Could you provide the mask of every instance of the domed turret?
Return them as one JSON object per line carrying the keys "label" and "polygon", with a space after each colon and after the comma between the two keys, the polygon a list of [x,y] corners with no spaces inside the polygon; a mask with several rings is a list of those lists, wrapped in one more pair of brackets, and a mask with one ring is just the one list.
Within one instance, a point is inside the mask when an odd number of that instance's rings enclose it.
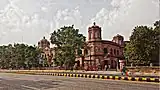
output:
{"label": "domed turret", "polygon": [[46,44],[50,44],[48,40],[47,39],[46,40],[44,36],[43,39],[42,38],[41,43]]}
{"label": "domed turret", "polygon": [[115,36],[114,36],[112,41],[120,45],[122,45],[124,41],[124,37],[118,34]]}
{"label": "domed turret", "polygon": [[50,43],[47,39],[46,40],[44,36],[43,39],[38,42],[38,46],[41,48],[45,48],[48,47],[49,49],[50,45]]}
{"label": "domed turret", "polygon": [[88,30],[88,40],[91,41],[101,40],[101,27],[100,27],[97,25],[96,24],[94,21],[93,26],[89,27]]}

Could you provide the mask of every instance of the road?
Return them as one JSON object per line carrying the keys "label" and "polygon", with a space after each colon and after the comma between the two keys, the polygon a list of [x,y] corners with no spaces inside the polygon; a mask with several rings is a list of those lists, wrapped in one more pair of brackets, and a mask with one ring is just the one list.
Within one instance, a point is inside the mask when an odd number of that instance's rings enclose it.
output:
{"label": "road", "polygon": [[127,81],[109,80],[95,79],[85,78],[67,77],[59,76],[35,75],[16,74],[6,73],[0,73],[0,90],[159,90],[159,86],[160,84],[156,83],[146,82],[140,82],[134,81],[136,82],[131,81]]}

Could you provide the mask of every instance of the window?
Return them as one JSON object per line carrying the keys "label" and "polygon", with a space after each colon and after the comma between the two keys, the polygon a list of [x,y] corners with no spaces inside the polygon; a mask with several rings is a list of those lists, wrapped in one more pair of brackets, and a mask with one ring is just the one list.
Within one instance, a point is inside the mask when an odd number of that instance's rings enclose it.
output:
{"label": "window", "polygon": [[95,38],[98,38],[98,32],[95,32]]}
{"label": "window", "polygon": [[119,55],[119,50],[117,50],[117,55]]}
{"label": "window", "polygon": [[91,34],[93,33],[89,32],[89,39],[91,39]]}
{"label": "window", "polygon": [[80,61],[78,59],[77,64],[78,68],[80,65]]}
{"label": "window", "polygon": [[116,49],[114,49],[114,55],[116,55]]}
{"label": "window", "polygon": [[103,48],[105,49],[102,51],[104,51],[104,55],[106,55],[108,52],[107,48]]}
{"label": "window", "polygon": [[113,51],[111,47],[110,52],[110,54],[113,55]]}

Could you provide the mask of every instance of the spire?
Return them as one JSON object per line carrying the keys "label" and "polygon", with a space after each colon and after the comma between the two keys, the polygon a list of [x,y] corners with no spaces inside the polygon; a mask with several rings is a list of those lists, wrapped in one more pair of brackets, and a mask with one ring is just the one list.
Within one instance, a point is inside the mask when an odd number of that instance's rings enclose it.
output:
{"label": "spire", "polygon": [[95,26],[96,24],[94,21],[93,25]]}

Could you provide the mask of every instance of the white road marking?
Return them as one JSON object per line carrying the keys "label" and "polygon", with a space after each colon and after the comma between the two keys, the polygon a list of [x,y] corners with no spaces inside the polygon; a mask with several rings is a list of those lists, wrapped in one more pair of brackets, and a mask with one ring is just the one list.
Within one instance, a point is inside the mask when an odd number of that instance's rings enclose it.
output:
{"label": "white road marking", "polygon": [[20,85],[23,87],[35,90],[40,90],[40,89],[33,87],[28,86],[24,85]]}

